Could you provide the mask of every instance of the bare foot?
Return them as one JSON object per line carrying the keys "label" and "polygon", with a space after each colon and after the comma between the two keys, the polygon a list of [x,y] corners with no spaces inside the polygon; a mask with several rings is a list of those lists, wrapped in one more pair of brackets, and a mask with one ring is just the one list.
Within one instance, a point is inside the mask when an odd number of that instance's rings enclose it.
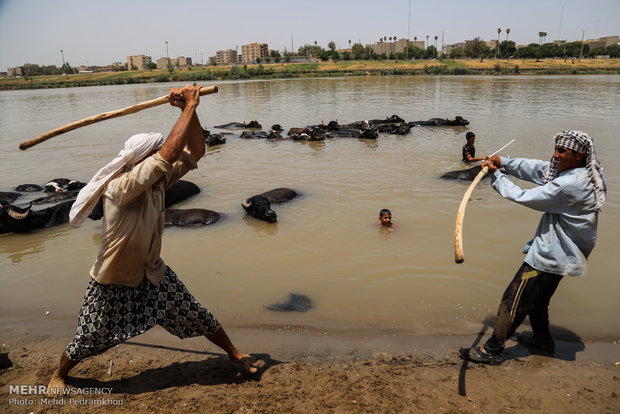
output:
{"label": "bare foot", "polygon": [[50,397],[62,397],[64,394],[64,390],[66,386],[65,379],[61,377],[57,369],[52,375],[49,382],[47,390],[47,395]]}
{"label": "bare foot", "polygon": [[244,373],[255,374],[258,372],[258,363],[257,359],[247,354],[243,354],[239,359],[235,360],[231,357],[231,362],[239,369]]}

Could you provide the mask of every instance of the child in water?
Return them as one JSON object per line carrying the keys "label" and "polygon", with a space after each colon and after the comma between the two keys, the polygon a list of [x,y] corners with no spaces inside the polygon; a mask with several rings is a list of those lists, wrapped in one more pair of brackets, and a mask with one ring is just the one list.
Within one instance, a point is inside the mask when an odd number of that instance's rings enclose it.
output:
{"label": "child in water", "polygon": [[466,133],[466,143],[462,149],[462,162],[468,162],[483,161],[489,158],[487,157],[481,157],[475,158],[475,145],[474,147],[475,140],[475,134],[471,131]]}
{"label": "child in water", "polygon": [[382,209],[379,214],[380,224],[384,227],[390,228],[389,229],[389,231],[393,231],[392,215],[390,210],[388,209]]}

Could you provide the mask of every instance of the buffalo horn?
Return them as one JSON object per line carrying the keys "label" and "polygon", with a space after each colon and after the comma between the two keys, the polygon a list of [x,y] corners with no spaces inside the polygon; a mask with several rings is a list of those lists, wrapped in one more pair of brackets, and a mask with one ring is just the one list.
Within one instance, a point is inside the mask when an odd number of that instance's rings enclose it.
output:
{"label": "buffalo horn", "polygon": [[8,211],[8,215],[12,218],[16,220],[21,220],[25,219],[28,215],[30,211],[31,205],[29,205],[25,210],[24,212],[20,213],[19,213],[14,210],[12,210]]}

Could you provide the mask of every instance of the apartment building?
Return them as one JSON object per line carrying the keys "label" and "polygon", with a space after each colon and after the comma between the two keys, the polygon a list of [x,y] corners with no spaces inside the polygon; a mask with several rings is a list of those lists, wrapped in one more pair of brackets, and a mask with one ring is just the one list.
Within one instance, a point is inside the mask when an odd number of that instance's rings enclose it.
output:
{"label": "apartment building", "polygon": [[220,50],[216,51],[215,61],[217,65],[233,65],[238,63],[237,51],[232,49],[228,49],[226,50]]}
{"label": "apartment building", "polygon": [[139,70],[145,70],[147,69],[147,65],[152,62],[151,58],[150,56],[142,55],[138,55],[134,56],[127,56],[127,66],[128,70],[131,70],[134,66]]}
{"label": "apartment building", "polygon": [[246,45],[242,45],[242,62],[248,64],[257,63],[257,59],[263,59],[269,55],[269,49],[267,43],[257,43],[256,42]]}

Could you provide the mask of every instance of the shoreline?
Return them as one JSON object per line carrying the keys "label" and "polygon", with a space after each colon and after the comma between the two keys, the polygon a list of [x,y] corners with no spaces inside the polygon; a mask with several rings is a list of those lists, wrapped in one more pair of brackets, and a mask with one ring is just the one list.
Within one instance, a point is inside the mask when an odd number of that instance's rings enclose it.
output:
{"label": "shoreline", "polygon": [[514,59],[410,60],[350,61],[298,63],[271,63],[229,66],[203,66],[177,70],[158,69],[138,71],[103,72],[62,75],[12,77],[0,79],[0,91],[27,89],[37,89],[116,85],[146,83],[186,82],[202,82],[230,80],[265,79],[278,79],[320,77],[374,76],[498,75],[518,76],[523,75],[583,75],[602,74],[609,75],[620,74],[620,58],[594,59]]}
{"label": "shoreline", "polygon": [[[620,363],[619,344],[584,343],[559,340],[555,357],[533,354],[513,341],[508,341],[505,361],[499,366],[478,365],[462,361],[457,355],[458,348],[471,346],[480,342],[480,335],[408,338],[397,346],[390,346],[379,337],[365,347],[345,347],[346,341],[300,338],[290,333],[282,334],[274,342],[272,332],[265,336],[256,330],[232,329],[228,332],[236,346],[260,359],[260,374],[256,377],[247,377],[236,371],[219,349],[202,338],[180,340],[158,327],[102,354],[85,360],[72,371],[68,384],[77,392],[95,390],[92,395],[70,395],[64,398],[45,399],[45,395],[16,394],[16,386],[45,386],[68,339],[47,338],[33,332],[18,337],[5,330],[0,331],[1,342],[6,344],[12,367],[0,369],[0,406],[3,412],[135,412],[147,410],[153,412],[193,412],[207,408],[213,413],[344,412],[382,413],[387,412],[586,412],[615,412],[620,406]],[[295,344],[304,344],[306,349],[292,352],[290,347]]]}

